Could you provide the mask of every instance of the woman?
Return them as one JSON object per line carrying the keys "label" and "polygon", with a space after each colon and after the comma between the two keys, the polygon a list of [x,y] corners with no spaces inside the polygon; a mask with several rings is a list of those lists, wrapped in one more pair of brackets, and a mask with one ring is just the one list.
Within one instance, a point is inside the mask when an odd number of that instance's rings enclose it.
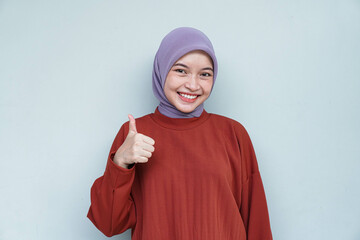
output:
{"label": "woman", "polygon": [[203,106],[204,101],[208,98],[213,88],[218,69],[216,57],[210,40],[200,31],[194,28],[182,27],[171,31],[163,40],[155,57],[153,73],[153,92],[160,102],[155,112],[136,119],[129,115],[129,121],[122,125],[111,147],[104,175],[95,181],[91,190],[91,203],[88,216],[95,226],[107,236],[114,236],[132,227],[132,239],[167,240],[171,239],[188,240],[235,240],[268,240],[272,238],[266,200],[255,154],[248,134],[243,126],[235,120],[219,115],[206,112]]}

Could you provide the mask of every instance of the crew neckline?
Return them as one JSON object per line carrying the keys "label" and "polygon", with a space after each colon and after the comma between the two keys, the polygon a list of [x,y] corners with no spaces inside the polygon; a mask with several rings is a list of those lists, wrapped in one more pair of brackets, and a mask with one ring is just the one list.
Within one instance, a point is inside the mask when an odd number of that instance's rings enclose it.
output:
{"label": "crew neckline", "polygon": [[165,115],[159,112],[158,107],[157,106],[154,112],[150,114],[151,119],[158,124],[163,127],[176,130],[183,130],[190,129],[196,127],[200,125],[207,120],[210,116],[210,114],[204,109],[199,117],[185,118],[172,118]]}

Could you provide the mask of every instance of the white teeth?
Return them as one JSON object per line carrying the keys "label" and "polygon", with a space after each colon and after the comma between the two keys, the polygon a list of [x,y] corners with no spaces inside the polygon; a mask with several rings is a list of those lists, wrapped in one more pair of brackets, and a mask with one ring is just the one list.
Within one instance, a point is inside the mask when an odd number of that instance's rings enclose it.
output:
{"label": "white teeth", "polygon": [[185,94],[180,93],[180,95],[189,99],[194,99],[198,96],[192,96]]}

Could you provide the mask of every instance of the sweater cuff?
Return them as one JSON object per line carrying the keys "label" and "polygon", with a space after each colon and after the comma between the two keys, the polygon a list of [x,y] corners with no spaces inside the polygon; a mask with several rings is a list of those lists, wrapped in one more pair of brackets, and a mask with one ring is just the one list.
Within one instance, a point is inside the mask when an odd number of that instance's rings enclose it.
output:
{"label": "sweater cuff", "polygon": [[134,180],[135,170],[135,166],[130,164],[131,168],[129,169],[124,168],[120,166],[119,166],[113,162],[111,155],[108,159],[107,164],[106,171],[110,176],[113,188],[115,189],[127,184],[128,184]]}

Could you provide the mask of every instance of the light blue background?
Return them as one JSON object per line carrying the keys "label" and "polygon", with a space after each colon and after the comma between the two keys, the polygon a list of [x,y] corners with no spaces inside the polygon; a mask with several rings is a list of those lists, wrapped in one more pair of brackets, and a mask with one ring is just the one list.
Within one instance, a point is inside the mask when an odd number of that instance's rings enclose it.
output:
{"label": "light blue background", "polygon": [[[231,117],[245,125],[253,141],[266,192],[274,239],[279,240],[356,240],[360,239],[360,149],[360,0],[303,1],[267,0],[243,1],[98,1],[94,0],[70,1],[19,1],[1,0],[0,5],[0,234],[0,239],[106,239],[86,217],[90,202],[90,188],[94,180],[103,174],[109,149],[117,132],[130,113],[137,117],[153,112],[158,103],[152,92],[151,83],[152,61],[162,38],[175,27],[184,26],[196,27],[206,33],[213,43],[219,61],[219,73],[213,93],[205,103],[206,111]],[[131,239],[129,231],[113,239]]]}

